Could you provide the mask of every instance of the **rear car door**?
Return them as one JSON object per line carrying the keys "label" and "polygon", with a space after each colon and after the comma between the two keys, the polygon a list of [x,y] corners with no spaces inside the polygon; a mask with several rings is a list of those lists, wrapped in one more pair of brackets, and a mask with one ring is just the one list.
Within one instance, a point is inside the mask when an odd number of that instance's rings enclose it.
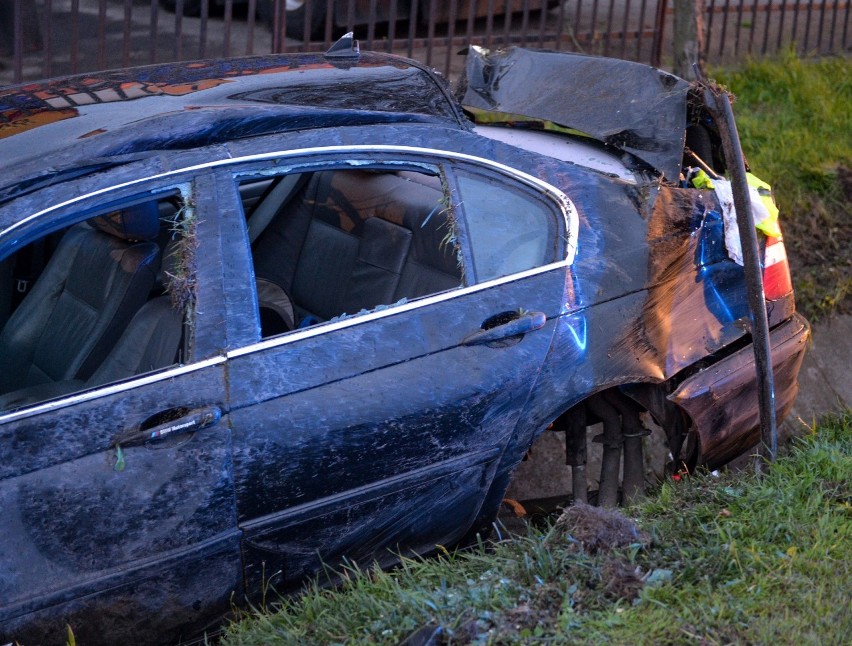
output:
{"label": "rear car door", "polygon": [[[221,179],[242,203],[248,222],[245,245],[251,244],[254,275],[244,277],[251,294],[245,316],[258,321],[257,342],[228,353],[237,509],[244,535],[247,585],[253,591],[270,584],[283,591],[324,564],[346,559],[388,562],[395,552],[424,552],[459,540],[472,525],[549,347],[556,319],[563,309],[569,255],[570,204],[561,194],[532,178],[483,160],[445,153],[372,146],[369,151],[356,148],[241,167]],[[263,310],[292,309],[294,330],[271,325]]]}
{"label": "rear car door", "polygon": [[[35,243],[57,227],[67,235],[91,236],[93,231],[85,221],[143,203],[157,206],[161,240],[128,243],[132,253],[142,247],[158,256],[164,243],[172,249],[171,263],[165,270],[172,298],[164,296],[162,283],[142,295],[145,304],[135,312],[95,373],[48,381],[0,396],[0,507],[3,511],[0,563],[0,641],[18,640],[24,643],[65,643],[67,623],[81,642],[148,643],[154,634],[158,640],[176,640],[202,627],[210,616],[229,610],[232,593],[242,587],[231,468],[231,441],[227,415],[224,345],[218,222],[211,207],[209,179],[184,177],[168,181],[136,182],[88,197],[71,189],[66,206],[46,209],[28,223],[0,237],[4,249]],[[73,326],[87,325],[99,288],[90,242],[82,242],[79,253],[86,255],[82,273],[73,268],[56,298],[69,301],[76,316],[64,316],[52,335],[75,337]],[[33,306],[38,310],[48,303],[38,282],[46,279],[47,269],[24,300],[45,298]],[[42,338],[35,353],[56,346],[56,338]],[[128,256],[123,255],[116,276],[127,270]],[[6,327],[21,325],[13,313]],[[163,326],[171,326],[169,341],[164,338]],[[152,318],[151,312],[165,312],[167,318]],[[3,330],[4,338],[13,338],[15,330]],[[44,370],[32,368],[33,382]],[[159,361],[163,344],[172,344]]]}

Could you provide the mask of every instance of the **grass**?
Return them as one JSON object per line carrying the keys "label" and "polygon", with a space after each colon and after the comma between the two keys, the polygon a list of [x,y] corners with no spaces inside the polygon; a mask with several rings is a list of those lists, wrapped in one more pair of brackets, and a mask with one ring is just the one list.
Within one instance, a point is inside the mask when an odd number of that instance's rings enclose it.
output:
{"label": "grass", "polygon": [[706,474],[666,484],[644,504],[624,510],[634,521],[614,512],[572,506],[559,520],[518,537],[428,559],[406,559],[392,572],[344,568],[344,582],[336,591],[312,585],[301,596],[283,600],[277,612],[255,614],[229,627],[223,645],[286,644],[396,644],[419,630],[421,637],[433,635],[437,644],[459,643],[492,644],[527,643],[631,644],[732,643],[826,644],[847,643],[852,631],[852,613],[847,612],[852,583],[852,410],[827,420],[780,458],[762,479],[752,474]]}
{"label": "grass", "polygon": [[790,51],[773,60],[748,61],[738,68],[711,70],[710,75],[730,89],[736,97],[734,107],[741,141],[754,173],[772,184],[780,211],[799,309],[814,320],[852,311],[852,218],[848,212],[852,199],[852,88],[852,67],[848,58],[800,59]]}

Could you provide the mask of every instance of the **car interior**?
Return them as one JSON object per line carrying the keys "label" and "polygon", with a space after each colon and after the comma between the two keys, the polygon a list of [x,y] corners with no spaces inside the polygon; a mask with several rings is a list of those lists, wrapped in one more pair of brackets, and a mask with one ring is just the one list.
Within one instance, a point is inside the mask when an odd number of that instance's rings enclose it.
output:
{"label": "car interior", "polygon": [[[175,306],[176,278],[181,275],[181,204],[176,194],[129,203],[39,239],[3,261],[0,300],[0,358],[5,369],[0,374],[0,411],[7,411],[180,363],[186,340],[183,305]],[[452,238],[453,227],[439,176],[414,171],[346,168],[241,180],[240,191],[251,241],[262,334],[264,338],[459,287],[464,277]]]}
{"label": "car interior", "polygon": [[263,338],[268,336],[459,287],[464,282],[459,260],[452,241],[452,224],[439,176],[406,170],[331,169],[271,178],[254,178],[242,181],[240,187],[252,248]]}
{"label": "car interior", "polygon": [[3,262],[4,284],[0,338],[0,355],[4,368],[0,375],[0,411],[9,410],[172,365],[178,361],[183,331],[183,313],[174,307],[169,294],[178,239],[175,219],[181,208],[175,195],[160,199],[132,202],[31,243]]}

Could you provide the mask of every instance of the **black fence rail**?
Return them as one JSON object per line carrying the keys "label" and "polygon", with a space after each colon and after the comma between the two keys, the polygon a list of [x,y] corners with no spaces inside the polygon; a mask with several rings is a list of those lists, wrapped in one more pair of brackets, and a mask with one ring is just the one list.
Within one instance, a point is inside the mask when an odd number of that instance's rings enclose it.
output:
{"label": "black fence rail", "polygon": [[[345,31],[355,31],[363,49],[393,52],[421,60],[453,77],[464,63],[458,52],[471,44],[490,48],[513,45],[575,51],[626,58],[664,67],[670,59],[673,0],[375,0],[0,0],[0,84],[139,64],[304,50],[324,50]],[[727,62],[748,55],[763,56],[791,46],[804,55],[848,54],[850,0],[705,0],[705,56],[709,62]]]}
{"label": "black fence rail", "polygon": [[850,1],[806,0],[706,0],[706,31],[705,54],[708,60],[716,62],[729,62],[745,55],[763,56],[791,47],[803,55],[848,54],[850,49],[849,32]]}

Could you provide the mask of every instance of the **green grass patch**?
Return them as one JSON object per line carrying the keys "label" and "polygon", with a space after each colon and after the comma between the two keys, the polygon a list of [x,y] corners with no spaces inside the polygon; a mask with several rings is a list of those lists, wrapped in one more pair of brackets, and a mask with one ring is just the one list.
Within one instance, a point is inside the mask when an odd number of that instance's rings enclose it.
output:
{"label": "green grass patch", "polygon": [[849,58],[800,59],[791,51],[774,60],[752,60],[735,69],[713,69],[710,74],[733,92],[736,98],[734,109],[741,141],[753,172],[772,184],[781,212],[786,247],[790,258],[799,309],[815,321],[837,312],[852,313],[852,218],[849,213],[852,191],[852,69]]}
{"label": "green grass patch", "polygon": [[227,645],[282,644],[396,644],[419,630],[441,644],[579,643],[588,644],[847,643],[852,630],[852,615],[848,611],[852,586],[852,413],[827,420],[780,458],[763,478],[747,473],[697,476],[664,486],[649,500],[620,514],[573,507],[557,522],[529,530],[526,535],[428,559],[404,559],[401,566],[389,572],[344,568],[344,583],[335,590],[311,586],[300,596],[283,600],[276,612],[258,613],[230,626],[222,642]]}

